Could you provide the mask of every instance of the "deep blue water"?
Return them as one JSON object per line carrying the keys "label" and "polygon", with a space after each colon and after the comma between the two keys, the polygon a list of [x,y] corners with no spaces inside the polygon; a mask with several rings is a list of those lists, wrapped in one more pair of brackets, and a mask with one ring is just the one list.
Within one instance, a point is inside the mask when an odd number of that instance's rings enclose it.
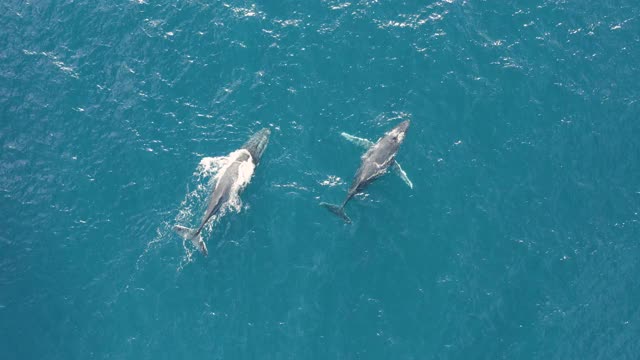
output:
{"label": "deep blue water", "polygon": [[[640,8],[637,1],[487,1],[471,0],[419,1],[169,1],[7,0],[0,7],[0,359],[640,359],[640,215]],[[170,230],[177,220],[200,221],[207,180],[197,175],[200,159],[228,155],[261,127],[272,128],[271,143],[244,194],[242,212],[228,214],[204,235],[211,253],[204,259]],[[354,223],[346,225],[317,204],[321,201],[340,202],[345,194],[363,151],[339,136],[342,131],[374,140],[405,118],[413,122],[397,157],[416,186],[411,191],[396,175],[386,174],[346,207]]]}

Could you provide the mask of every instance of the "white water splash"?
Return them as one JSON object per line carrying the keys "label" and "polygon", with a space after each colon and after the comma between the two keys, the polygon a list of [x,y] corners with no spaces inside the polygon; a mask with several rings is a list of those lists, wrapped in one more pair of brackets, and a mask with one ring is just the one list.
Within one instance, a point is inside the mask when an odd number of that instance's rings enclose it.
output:
{"label": "white water splash", "polygon": [[[242,207],[242,202],[239,195],[250,181],[256,168],[250,153],[245,149],[241,149],[231,153],[228,157],[229,160],[225,167],[220,170],[216,179],[225,175],[230,165],[235,162],[239,162],[237,177],[232,187],[229,200],[223,207],[221,211],[220,215],[221,217],[228,208],[236,212],[240,212]],[[241,161],[239,158],[244,155],[248,156],[247,160]]]}
{"label": "white water splash", "polygon": [[321,184],[319,185],[332,187],[337,186],[344,184],[344,182],[340,177],[332,175],[328,175],[326,179],[318,183]]}

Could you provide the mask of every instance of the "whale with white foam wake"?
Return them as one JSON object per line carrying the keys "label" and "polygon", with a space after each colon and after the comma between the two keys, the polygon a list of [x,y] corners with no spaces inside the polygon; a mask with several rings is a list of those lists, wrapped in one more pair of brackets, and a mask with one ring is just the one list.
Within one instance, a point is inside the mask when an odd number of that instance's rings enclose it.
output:
{"label": "whale with white foam wake", "polygon": [[205,256],[209,253],[205,243],[200,233],[211,219],[229,209],[239,212],[241,207],[241,201],[239,196],[243,190],[250,181],[253,175],[255,168],[259,162],[269,141],[270,130],[265,128],[255,134],[239,149],[228,155],[225,160],[214,179],[215,185],[213,191],[209,197],[207,209],[198,228],[194,229],[179,225],[174,225],[174,230],[186,240],[190,240]]}

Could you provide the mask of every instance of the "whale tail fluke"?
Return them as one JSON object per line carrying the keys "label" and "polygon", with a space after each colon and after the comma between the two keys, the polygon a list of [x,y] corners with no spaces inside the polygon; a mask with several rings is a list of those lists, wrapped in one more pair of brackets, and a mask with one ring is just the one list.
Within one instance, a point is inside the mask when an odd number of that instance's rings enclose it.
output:
{"label": "whale tail fluke", "polygon": [[184,240],[189,240],[206,256],[208,255],[208,251],[206,245],[203,240],[201,234],[197,230],[186,227],[179,225],[175,225],[173,229],[176,233],[180,235]]}
{"label": "whale tail fluke", "polygon": [[347,215],[344,210],[344,206],[340,206],[332,204],[322,202],[320,205],[326,208],[333,213],[343,219],[346,223],[350,224],[351,220]]}

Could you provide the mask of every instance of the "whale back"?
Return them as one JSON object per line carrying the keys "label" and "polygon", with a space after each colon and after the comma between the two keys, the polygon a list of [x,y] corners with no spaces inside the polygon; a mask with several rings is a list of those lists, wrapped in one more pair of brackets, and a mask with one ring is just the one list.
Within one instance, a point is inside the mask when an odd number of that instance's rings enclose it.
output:
{"label": "whale back", "polygon": [[408,120],[401,123],[383,135],[361,158],[361,164],[354,177],[349,193],[353,194],[361,189],[385,173],[389,166],[393,163],[398,150],[403,141],[410,122]]}

